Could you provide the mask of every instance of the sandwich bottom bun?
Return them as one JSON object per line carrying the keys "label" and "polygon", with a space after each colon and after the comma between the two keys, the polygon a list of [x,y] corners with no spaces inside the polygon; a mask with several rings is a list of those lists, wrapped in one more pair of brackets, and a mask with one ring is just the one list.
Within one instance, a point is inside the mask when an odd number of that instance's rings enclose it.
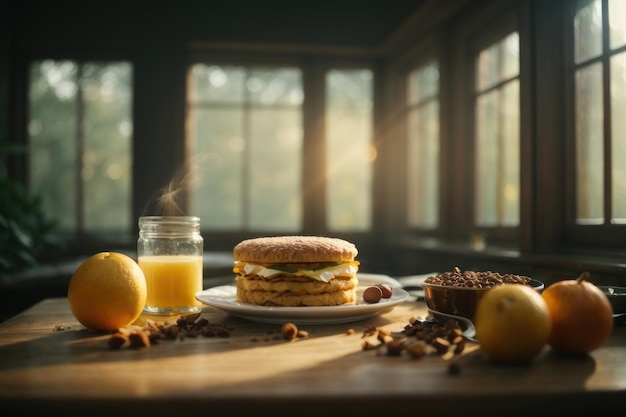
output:
{"label": "sandwich bottom bun", "polygon": [[290,307],[305,306],[328,306],[348,304],[355,304],[356,300],[356,285],[357,281],[356,277],[346,280],[353,284],[353,288],[315,293],[306,293],[301,290],[302,283],[291,283],[279,282],[276,284],[288,284],[279,286],[280,290],[248,290],[242,289],[241,280],[239,276],[237,280],[237,297],[238,301],[252,304],[268,306],[286,306]]}
{"label": "sandwich bottom bun", "polygon": [[356,247],[351,243],[340,239],[315,236],[280,236],[276,237],[265,237],[245,240],[236,245],[233,252],[236,262],[233,270],[237,275],[235,279],[238,301],[257,305],[294,307],[301,306],[332,306],[356,303],[358,282],[356,274],[360,262],[354,260],[357,253]]}

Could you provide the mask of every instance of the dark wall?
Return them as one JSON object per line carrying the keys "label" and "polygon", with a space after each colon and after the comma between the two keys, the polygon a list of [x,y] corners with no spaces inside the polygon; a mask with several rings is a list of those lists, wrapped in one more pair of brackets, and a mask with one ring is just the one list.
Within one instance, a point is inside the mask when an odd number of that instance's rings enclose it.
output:
{"label": "dark wall", "polygon": [[395,0],[391,2],[378,0],[346,1],[210,1],[190,0],[145,2],[112,0],[105,2],[94,2],[74,0],[47,1],[37,0],[9,0],[17,36],[18,47],[47,49],[51,47],[74,48],[85,50],[151,48],[158,50],[163,44],[184,45],[188,40],[222,42],[253,42],[351,46],[356,47],[371,47],[380,44],[416,11],[426,0]]}

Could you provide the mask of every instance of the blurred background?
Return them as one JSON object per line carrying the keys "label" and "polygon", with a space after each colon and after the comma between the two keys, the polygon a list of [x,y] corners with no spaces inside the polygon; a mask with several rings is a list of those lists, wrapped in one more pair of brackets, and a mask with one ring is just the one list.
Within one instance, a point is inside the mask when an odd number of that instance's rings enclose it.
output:
{"label": "blurred background", "polygon": [[2,320],[46,296],[65,296],[71,273],[83,259],[99,251],[116,250],[136,257],[137,219],[145,214],[183,214],[200,216],[205,244],[205,286],[231,279],[232,247],[244,238],[284,234],[313,234],[345,238],[357,244],[362,271],[399,276],[449,271],[455,267],[530,275],[547,283],[590,270],[592,282],[615,285],[626,280],[625,248],[626,194],[626,136],[626,11],[624,0],[376,0],[332,2],[242,1],[111,1],[100,4],[76,1],[7,0],[0,15],[0,281]]}

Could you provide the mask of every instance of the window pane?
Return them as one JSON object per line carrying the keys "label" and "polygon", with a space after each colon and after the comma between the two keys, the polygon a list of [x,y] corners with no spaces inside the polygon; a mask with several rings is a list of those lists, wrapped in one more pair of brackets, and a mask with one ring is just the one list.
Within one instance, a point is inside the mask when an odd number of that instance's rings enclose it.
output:
{"label": "window pane", "polygon": [[326,135],[327,185],[327,210],[328,228],[333,231],[368,230],[371,223],[371,192],[372,162],[377,157],[372,142],[372,73],[368,70],[334,70],[328,72],[326,79],[327,92]]}
{"label": "window pane", "polygon": [[48,214],[59,221],[61,230],[106,233],[127,233],[131,225],[132,105],[132,66],[126,63],[87,63],[81,66],[75,62],[46,60],[33,63],[31,67],[30,92],[29,151],[30,188],[35,195],[41,196]]}
{"label": "window pane", "polygon": [[500,200],[502,204],[500,218],[500,224],[507,226],[517,226],[519,222],[520,196],[519,186],[520,168],[520,128],[519,105],[520,101],[519,92],[519,81],[515,80],[503,86],[500,105],[501,119],[503,124],[502,129],[503,135],[501,147],[502,168],[501,189],[501,193]]}
{"label": "window pane", "polygon": [[492,91],[481,96],[477,99],[476,114],[476,224],[483,226],[517,226],[519,221],[519,82],[516,80],[509,83],[501,90]]}
{"label": "window pane", "polygon": [[300,110],[288,110],[280,111],[269,109],[252,111],[249,160],[250,172],[250,229],[296,231],[300,229],[302,208],[301,184],[302,162],[302,123]]}
{"label": "window pane", "polygon": [[626,136],[622,133],[626,131],[626,52],[611,57],[611,84],[612,134],[611,152],[612,162],[612,195],[613,199],[612,204],[613,222],[618,223],[626,223],[626,164],[623,163],[626,159]]}
{"label": "window pane", "polygon": [[84,203],[85,229],[89,231],[109,232],[113,231],[122,232],[130,230],[131,220],[132,128],[131,66],[127,64],[87,64],[83,67],[82,82],[84,113],[85,146],[82,161],[82,178],[84,190]]}
{"label": "window pane", "polygon": [[28,125],[30,184],[31,194],[40,196],[43,201],[43,207],[47,214],[58,221],[60,229],[71,230],[76,229],[76,172],[77,130],[78,117],[76,96],[78,91],[77,80],[78,66],[72,61],[53,61],[47,60],[32,63],[31,67],[29,100],[30,104],[29,114],[30,118]]}
{"label": "window pane", "polygon": [[239,109],[200,109],[194,111],[194,133],[191,139],[194,145],[193,158],[189,161],[190,167],[194,169],[195,179],[193,183],[194,187],[190,195],[190,201],[191,213],[200,217],[203,227],[215,230],[239,229],[243,227],[244,193],[244,159],[245,143],[243,133],[243,111]]}
{"label": "window pane", "polygon": [[476,79],[477,89],[482,91],[508,79],[515,77],[519,74],[519,36],[517,32],[513,32],[502,40],[483,50],[479,54],[477,68]]}
{"label": "window pane", "polygon": [[240,67],[220,66],[209,66],[202,64],[197,64],[192,67],[190,81],[189,98],[191,102],[210,101],[225,103],[242,103],[244,99],[245,73],[245,69]]}
{"label": "window pane", "polygon": [[258,68],[209,66],[197,64],[191,68],[189,97],[192,101],[188,117],[188,162],[193,171],[189,200],[192,213],[200,217],[203,229],[218,230],[269,230],[292,232],[300,230],[302,221],[302,144],[303,140],[301,106],[303,99],[300,70],[293,68]]}
{"label": "window pane", "polygon": [[434,228],[438,225],[439,177],[438,169],[439,165],[439,101],[433,100],[421,107],[410,110],[408,117],[407,170],[407,221],[409,226],[414,227]]}
{"label": "window pane", "polygon": [[604,167],[603,154],[603,114],[602,91],[602,64],[594,64],[578,71],[576,75],[576,155],[577,189],[577,222],[584,224],[596,224],[603,223],[604,216],[603,211],[603,171]]}
{"label": "window pane", "polygon": [[609,0],[608,7],[608,14],[610,30],[610,48],[614,49],[626,44],[626,2],[623,0]]}
{"label": "window pane", "polygon": [[408,77],[408,83],[407,104],[414,105],[424,100],[435,96],[438,94],[439,86],[439,72],[438,65],[434,64],[430,64],[411,72]]}
{"label": "window pane", "polygon": [[497,92],[490,92],[478,98],[476,108],[476,196],[476,222],[480,225],[497,225],[498,215],[497,211],[498,203],[498,177],[496,173],[499,165],[498,150],[498,135],[499,119],[497,115],[498,105]]}
{"label": "window pane", "polygon": [[433,62],[411,71],[407,77],[407,103],[408,107],[407,120],[407,223],[410,227],[433,228],[438,225],[439,179],[439,103],[438,99],[439,83],[439,72],[437,63]]}
{"label": "window pane", "polygon": [[595,0],[591,1],[587,0],[579,1],[574,21],[575,51],[575,62],[579,63],[602,54],[602,15],[601,0]]}
{"label": "window pane", "polygon": [[303,93],[300,81],[300,71],[293,69],[257,69],[251,71],[246,82],[246,89],[249,93],[251,102],[269,105],[277,104],[302,105]]}
{"label": "window pane", "polygon": [[519,65],[519,38],[517,33],[512,33],[496,44],[480,52],[477,64],[477,80],[478,92],[475,111],[476,122],[475,145],[475,223],[480,226],[518,226],[520,201],[519,192],[520,170],[520,128]]}

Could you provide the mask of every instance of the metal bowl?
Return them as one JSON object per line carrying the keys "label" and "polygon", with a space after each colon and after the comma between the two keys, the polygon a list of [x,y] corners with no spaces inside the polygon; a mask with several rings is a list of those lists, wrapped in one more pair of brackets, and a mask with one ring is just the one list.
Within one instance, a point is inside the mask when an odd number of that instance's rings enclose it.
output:
{"label": "metal bowl", "polygon": [[[473,320],[478,303],[487,291],[492,288],[483,288],[439,285],[423,282],[424,296],[427,307],[432,311],[459,316]],[[531,287],[540,292],[544,289],[544,284],[531,278],[530,283]]]}
{"label": "metal bowl", "polygon": [[608,298],[613,308],[614,315],[622,315],[626,313],[626,287],[610,286],[602,285],[598,285],[598,286]]}

